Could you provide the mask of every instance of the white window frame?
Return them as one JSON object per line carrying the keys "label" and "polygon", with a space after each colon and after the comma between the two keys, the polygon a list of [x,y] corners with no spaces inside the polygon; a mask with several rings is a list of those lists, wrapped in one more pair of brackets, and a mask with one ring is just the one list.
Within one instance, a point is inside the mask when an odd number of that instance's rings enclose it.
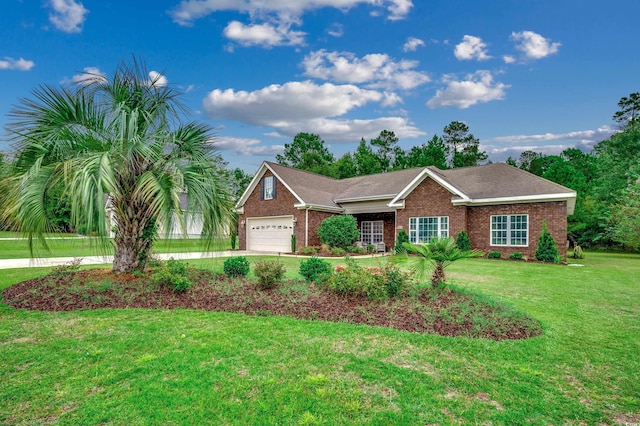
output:
{"label": "white window frame", "polygon": [[[360,223],[361,241],[365,244],[375,244],[384,242],[384,220],[376,220],[374,221],[363,221]],[[365,231],[365,228],[369,228]]]}
{"label": "white window frame", "polygon": [[270,200],[274,199],[274,195],[275,177],[273,176],[266,176],[264,177],[263,186],[263,199],[266,200]]}
{"label": "white window frame", "polygon": [[[506,215],[490,215],[490,246],[511,247],[529,247],[529,214],[508,214]],[[505,224],[507,225],[505,229],[494,228],[494,218],[506,218]],[[504,232],[506,243],[504,244],[498,243],[495,238],[497,232]],[[517,220],[518,217],[522,217],[526,218],[526,227],[523,229],[517,227],[518,223],[522,223]],[[521,240],[522,236],[517,235],[518,232],[525,232],[524,238],[525,242],[524,244],[514,244],[514,240]]]}
{"label": "white window frame", "polygon": [[[436,236],[430,235],[426,241],[419,239],[420,229],[420,222],[422,221],[429,222],[435,220],[436,222],[436,233],[439,238],[449,238],[449,216],[429,216],[427,217],[413,217],[409,218],[409,241],[413,244],[423,244],[428,243],[430,239],[436,237]],[[428,226],[426,224],[422,226]]]}

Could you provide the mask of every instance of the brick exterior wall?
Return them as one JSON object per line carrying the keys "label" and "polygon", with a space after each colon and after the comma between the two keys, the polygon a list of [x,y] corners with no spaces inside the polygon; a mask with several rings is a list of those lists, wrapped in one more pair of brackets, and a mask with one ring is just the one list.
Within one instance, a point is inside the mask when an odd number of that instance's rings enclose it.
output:
{"label": "brick exterior wall", "polygon": [[[468,226],[467,230],[473,248],[482,250],[486,252],[495,251],[502,253],[503,258],[508,256],[515,251],[521,252],[530,259],[534,259],[535,252],[542,229],[542,222],[546,220],[549,231],[555,240],[561,257],[566,257],[567,226],[567,203],[563,201],[552,202],[483,206],[468,207]],[[529,214],[528,247],[496,246],[491,246],[491,215],[510,215],[513,214]]]}
{"label": "brick exterior wall", "polygon": [[[298,249],[305,247],[305,233],[306,211],[295,208],[294,205],[298,203],[297,199],[276,177],[276,198],[269,200],[261,200],[260,193],[260,185],[258,184],[254,190],[249,196],[244,206],[244,214],[239,215],[238,224],[250,217],[289,216],[293,216],[295,221],[294,226],[294,233],[296,236],[296,244]],[[324,218],[334,215],[330,213],[310,210],[308,213],[309,227],[309,245],[320,245],[316,230]],[[239,225],[238,234],[239,250],[246,250],[246,226]],[[264,176],[272,176],[271,172],[267,170]]]}
{"label": "brick exterior wall", "polygon": [[405,200],[405,208],[397,210],[397,229],[404,228],[409,234],[409,218],[414,217],[441,216],[448,216],[449,220],[449,236],[455,238],[460,231],[467,228],[467,208],[464,206],[453,206],[451,200],[453,195],[438,183],[428,177],[408,195]]}

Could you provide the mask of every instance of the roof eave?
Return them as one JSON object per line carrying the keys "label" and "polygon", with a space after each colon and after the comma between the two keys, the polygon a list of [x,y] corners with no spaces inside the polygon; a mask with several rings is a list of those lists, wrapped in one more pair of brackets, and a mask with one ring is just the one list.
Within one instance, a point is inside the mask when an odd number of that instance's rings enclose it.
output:
{"label": "roof eave", "polygon": [[575,208],[576,192],[567,193],[547,194],[506,197],[485,198],[473,199],[462,199],[452,200],[453,206],[464,205],[474,206],[483,205],[510,204],[540,202],[567,201],[567,214],[569,215],[573,214]]}
{"label": "roof eave", "polygon": [[378,201],[382,200],[393,199],[396,194],[382,194],[384,195],[355,197],[338,199],[332,200],[336,203],[362,202],[369,201]]}
{"label": "roof eave", "polygon": [[339,213],[343,213],[344,209],[340,207],[333,206],[329,206],[313,204],[301,203],[297,203],[299,204],[294,204],[294,208],[295,207],[301,210],[311,210],[331,212]]}

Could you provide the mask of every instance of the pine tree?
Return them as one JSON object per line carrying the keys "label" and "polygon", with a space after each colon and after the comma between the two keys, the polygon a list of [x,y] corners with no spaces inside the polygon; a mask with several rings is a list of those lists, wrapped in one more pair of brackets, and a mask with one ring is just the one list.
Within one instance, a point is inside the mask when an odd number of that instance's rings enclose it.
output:
{"label": "pine tree", "polygon": [[538,245],[535,252],[535,259],[541,261],[545,262],[549,262],[560,263],[560,255],[557,248],[556,243],[551,234],[549,233],[546,221],[543,221],[543,227],[542,232],[539,238]]}

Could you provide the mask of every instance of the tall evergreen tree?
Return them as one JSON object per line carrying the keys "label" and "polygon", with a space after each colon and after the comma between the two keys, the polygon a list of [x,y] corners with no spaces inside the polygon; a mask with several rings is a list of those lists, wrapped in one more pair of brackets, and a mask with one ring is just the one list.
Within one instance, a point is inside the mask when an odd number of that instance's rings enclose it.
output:
{"label": "tall evergreen tree", "polygon": [[480,151],[479,144],[479,139],[475,138],[469,131],[469,127],[463,122],[457,121],[453,121],[443,129],[443,140],[448,145],[451,156],[451,160],[450,164],[454,168],[479,165],[483,161],[487,160],[489,155],[484,151]]}

